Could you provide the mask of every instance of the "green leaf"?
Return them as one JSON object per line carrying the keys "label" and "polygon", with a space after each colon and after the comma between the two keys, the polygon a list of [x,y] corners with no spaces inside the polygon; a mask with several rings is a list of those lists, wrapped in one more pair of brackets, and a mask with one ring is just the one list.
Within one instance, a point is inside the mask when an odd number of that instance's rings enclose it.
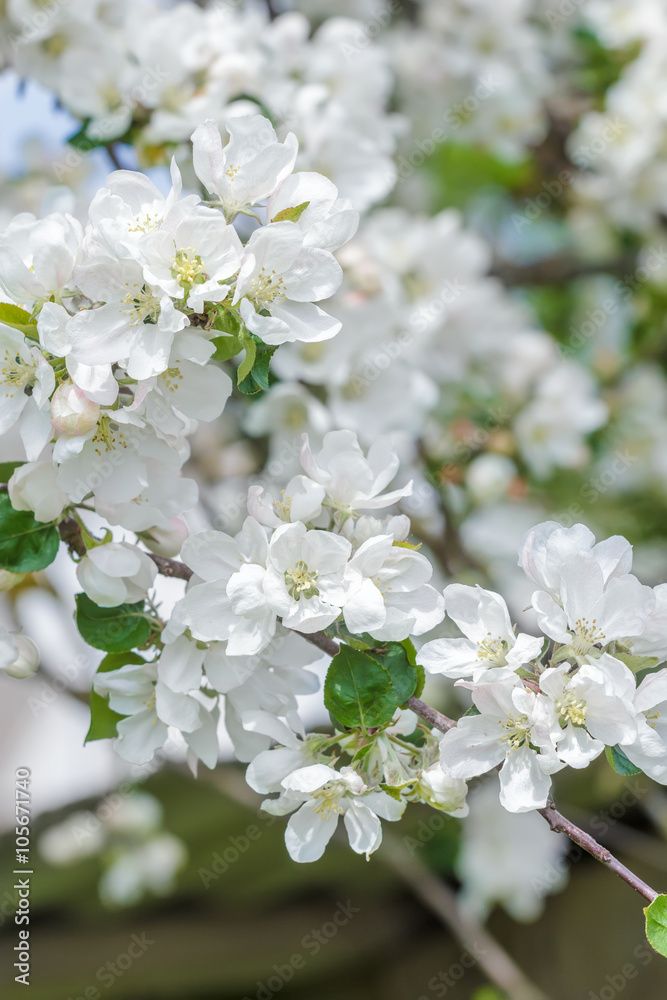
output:
{"label": "green leaf", "polygon": [[237,378],[239,390],[247,395],[252,395],[262,391],[266,392],[269,388],[270,361],[277,348],[266,344],[255,336],[251,335],[255,345],[255,354],[251,368],[246,376],[242,377],[240,369]]}
{"label": "green leaf", "polygon": [[632,672],[636,674],[640,671],[645,670],[649,670],[658,665],[661,659],[657,657],[639,656],[628,653],[614,652],[614,657],[622,661]]}
{"label": "green leaf", "polygon": [[667,958],[667,895],[661,894],[644,910],[646,921],[646,936],[653,949],[663,956]]}
{"label": "green leaf", "polygon": [[409,663],[415,668],[416,674],[416,684],[411,696],[420,697],[423,691],[425,684],[425,672],[424,667],[416,663],[416,650],[412,642],[409,638],[402,641],[400,644],[407,652]]}
{"label": "green leaf", "polygon": [[0,483],[8,483],[14,471],[21,466],[24,462],[6,462],[4,463],[0,463]]}
{"label": "green leaf", "polygon": [[297,206],[284,209],[276,214],[271,221],[274,222],[288,221],[297,222],[307,207],[308,207],[311,202],[307,201]]}
{"label": "green leaf", "polygon": [[627,776],[642,773],[640,768],[636,767],[628,758],[619,746],[616,745],[612,747],[606,747],[605,751],[607,760],[612,768],[620,775]]}
{"label": "green leaf", "polygon": [[463,718],[477,716],[481,714],[478,708],[474,704],[460,717]]}
{"label": "green leaf", "polygon": [[384,651],[379,656],[377,651],[371,651],[368,655],[378,659],[380,663],[390,674],[398,705],[403,705],[414,693],[417,686],[417,672],[415,666],[410,661],[408,653],[402,643],[387,643]]}
{"label": "green leaf", "polygon": [[32,572],[42,569],[52,563],[56,556],[59,548],[60,538],[57,528],[52,524],[37,521],[29,511],[15,511],[7,494],[0,494],[0,567],[15,572]]}
{"label": "green leaf", "polygon": [[104,608],[99,607],[84,594],[76,594],[76,620],[79,631],[86,642],[95,648],[115,653],[124,652],[143,645],[150,638],[151,628],[149,621],[143,615],[144,606],[142,602],[121,605],[116,607]]}
{"label": "green leaf", "polygon": [[126,717],[111,710],[108,703],[108,699],[103,697],[93,690],[90,696],[91,721],[84,743],[115,737],[117,733],[117,723]]}
{"label": "green leaf", "polygon": [[255,362],[257,350],[257,345],[255,339],[250,335],[246,335],[241,338],[242,347],[245,349],[245,356],[237,370],[237,384],[241,389],[241,384],[247,377],[250,373]]}
{"label": "green leaf", "polygon": [[29,313],[23,309],[13,304],[7,303],[0,303],[0,322],[21,332],[32,339],[38,339],[37,327],[36,323],[31,322]]}
{"label": "green leaf", "polygon": [[231,336],[240,336],[243,324],[238,312],[223,305],[218,305],[215,319],[213,323],[213,328]]}
{"label": "green leaf", "polygon": [[342,620],[335,622],[325,629],[325,634],[333,638],[341,639],[346,643],[356,649],[365,650],[377,646],[377,641],[367,633],[353,634],[346,626]]}
{"label": "green leaf", "polygon": [[211,356],[215,360],[221,362],[227,361],[239,354],[243,347],[238,336],[223,335],[212,339],[212,342],[215,346],[215,353]]}
{"label": "green leaf", "polygon": [[352,727],[375,728],[391,721],[397,706],[396,695],[390,674],[378,661],[366,653],[348,646],[342,646],[339,652],[333,657],[327,673],[324,689],[325,706],[344,726]]}
{"label": "green leaf", "polygon": [[147,662],[144,658],[138,654],[133,652],[124,652],[122,653],[111,653],[107,654],[98,666],[97,673],[106,673],[123,667],[130,664],[141,664]]}

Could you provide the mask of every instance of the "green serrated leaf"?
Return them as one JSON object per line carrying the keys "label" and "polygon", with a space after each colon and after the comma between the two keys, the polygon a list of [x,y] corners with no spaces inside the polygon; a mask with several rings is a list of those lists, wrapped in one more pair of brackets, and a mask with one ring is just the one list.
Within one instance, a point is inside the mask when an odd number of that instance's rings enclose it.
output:
{"label": "green serrated leaf", "polygon": [[76,594],[76,621],[80,634],[89,645],[108,652],[118,653],[128,651],[141,646],[149,639],[151,632],[150,623],[142,616],[144,609],[143,602],[108,608],[100,608],[84,594]]}
{"label": "green serrated leaf", "polygon": [[426,676],[424,667],[420,664],[415,664],[416,676],[416,686],[412,697],[420,698],[424,689]]}
{"label": "green serrated leaf", "polygon": [[305,210],[309,205],[311,201],[307,201],[297,206],[283,209],[275,215],[271,221],[274,222],[288,221],[297,222]]}
{"label": "green serrated leaf", "polygon": [[639,656],[628,653],[624,653],[614,652],[614,657],[622,661],[632,672],[636,674],[640,671],[645,670],[650,670],[657,665],[661,660],[657,657]]}
{"label": "green serrated leaf", "polygon": [[241,342],[242,346],[245,351],[245,356],[237,370],[237,385],[241,388],[241,383],[245,380],[252,370],[256,358],[257,348],[255,339],[251,336],[246,336],[241,337]]}
{"label": "green serrated leaf", "polygon": [[386,783],[380,783],[379,787],[393,798],[398,801],[402,801],[401,789],[397,786],[390,785]]}
{"label": "green serrated leaf", "polygon": [[619,746],[617,745],[611,747],[606,747],[605,752],[608,762],[613,769],[620,775],[627,776],[642,773],[640,768],[636,767],[628,758]]}
{"label": "green serrated leaf", "polygon": [[243,346],[238,336],[224,335],[222,336],[213,338],[212,342],[215,346],[215,351],[211,359],[221,362],[227,361],[239,354]]}
{"label": "green serrated leaf", "polygon": [[654,950],[663,956],[667,958],[667,895],[661,894],[644,910],[646,922],[646,936]]}
{"label": "green serrated leaf", "polygon": [[391,677],[398,705],[403,705],[414,693],[417,686],[417,672],[414,665],[410,661],[409,655],[402,643],[392,642],[383,647],[382,654],[375,650],[368,654],[377,660],[388,671]]}
{"label": "green serrated leaf", "polygon": [[344,645],[332,660],[327,673],[324,689],[325,707],[344,725],[350,727],[374,728],[387,723],[392,719],[397,706],[396,695],[390,674],[378,661],[364,652]]}
{"label": "green serrated leaf", "polygon": [[8,483],[14,471],[25,463],[21,462],[6,462],[4,463],[0,463],[0,482],[5,484]]}
{"label": "green serrated leaf", "polygon": [[56,525],[37,521],[29,511],[18,511],[13,508],[7,494],[0,494],[0,567],[15,572],[34,572],[44,568],[54,561],[59,548],[60,538]]}
{"label": "green serrated leaf", "polygon": [[414,645],[409,638],[400,642],[400,644],[406,651],[409,662],[415,669],[416,675],[416,686],[411,696],[419,697],[422,693],[425,685],[425,671],[423,667],[415,661],[417,653]]}
{"label": "green serrated leaf", "polygon": [[468,717],[477,716],[481,714],[478,708],[474,704],[460,717],[463,718]]}
{"label": "green serrated leaf", "polygon": [[373,743],[369,743],[359,749],[354,755],[351,764],[359,761],[366,757],[373,747]]}
{"label": "green serrated leaf", "polygon": [[247,395],[252,395],[262,391],[266,392],[269,388],[270,360],[278,347],[267,345],[258,338],[252,335],[256,351],[253,365],[251,370],[245,378],[238,380],[238,386],[241,392]]}
{"label": "green serrated leaf", "polygon": [[342,620],[335,622],[325,629],[325,634],[333,638],[339,639],[356,649],[364,650],[377,646],[377,641],[367,633],[355,634],[350,632]]}
{"label": "green serrated leaf", "polygon": [[37,324],[30,321],[30,314],[23,309],[13,304],[7,303],[0,303],[0,322],[19,331],[31,339],[38,339]]}
{"label": "green serrated leaf", "polygon": [[240,335],[242,328],[242,321],[238,313],[234,310],[223,305],[219,305],[216,311],[216,315],[213,324],[213,329],[218,330],[226,334],[234,336]]}
{"label": "green serrated leaf", "polygon": [[138,654],[133,652],[124,652],[122,653],[110,653],[102,660],[97,669],[97,673],[106,673],[123,667],[130,664],[142,664],[146,662],[144,658]]}
{"label": "green serrated leaf", "polygon": [[108,699],[103,697],[93,690],[90,696],[91,721],[84,743],[115,737],[117,733],[117,723],[126,717],[115,712],[109,707]]}

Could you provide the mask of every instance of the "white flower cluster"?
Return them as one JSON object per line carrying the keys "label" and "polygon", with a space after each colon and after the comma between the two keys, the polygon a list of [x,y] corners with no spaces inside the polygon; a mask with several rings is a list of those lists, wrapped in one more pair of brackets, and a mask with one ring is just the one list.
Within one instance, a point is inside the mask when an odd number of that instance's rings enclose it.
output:
{"label": "white flower cluster", "polygon": [[[492,255],[487,242],[464,226],[457,210],[443,211],[431,219],[397,208],[377,210],[361,224],[359,233],[337,254],[345,275],[340,289],[328,305],[343,324],[339,336],[327,342],[287,345],[276,357],[272,365],[283,381],[272,388],[244,420],[247,433],[269,435],[271,457],[280,458],[296,404],[307,407],[307,427],[313,434],[332,425],[353,428],[367,444],[379,434],[393,433],[425,442],[425,451],[437,461],[456,459],[467,449],[455,435],[467,416],[486,411],[493,399],[493,423],[512,433],[510,446],[538,477],[546,477],[556,468],[580,468],[590,456],[586,437],[605,423],[608,414],[594,379],[578,362],[562,359],[552,338],[538,329],[525,309],[511,298],[498,280],[488,276]],[[327,411],[299,383],[327,389]],[[511,479],[518,467],[507,457]]]}
{"label": "white flower cluster", "polygon": [[665,158],[667,154],[667,114],[662,97],[667,73],[667,10],[663,4],[652,0],[615,0],[609,3],[591,0],[582,7],[582,15],[610,49],[636,52],[636,56],[628,62],[617,81],[607,90],[603,108],[585,113],[569,139],[569,150],[576,164],[578,151],[588,151],[583,166],[588,169],[577,179],[577,192],[583,204],[595,206],[618,226],[637,231],[652,230],[667,210],[665,190]]}
{"label": "white flower cluster", "polygon": [[[283,136],[290,130],[300,138],[300,169],[322,171],[336,183],[343,194],[362,208],[382,199],[393,186],[397,171],[391,157],[395,147],[396,122],[385,112],[392,88],[387,53],[370,44],[360,60],[350,58],[360,26],[355,20],[331,18],[310,38],[310,26],[303,14],[287,13],[271,21],[260,5],[216,3],[204,8],[186,0],[166,9],[157,3],[128,0],[111,5],[95,0],[44,5],[36,0],[7,0],[6,57],[22,77],[30,77],[54,91],[62,105],[84,122],[87,142],[111,142],[133,129],[132,140],[144,165],[168,161],[168,153],[182,146],[201,122],[210,118],[221,127],[240,114],[267,112]],[[68,170],[67,158],[62,165],[63,178]]]}
{"label": "white flower cluster", "polygon": [[[410,525],[404,516],[378,519],[370,514],[392,504],[411,488],[385,493],[399,462],[386,441],[378,440],[365,457],[352,433],[343,431],[326,434],[322,451],[314,456],[306,438],[302,453],[303,471],[278,498],[255,486],[248,497],[250,514],[237,537],[209,530],[188,538],[181,555],[194,574],[162,633],[163,648],[152,662],[135,656],[119,669],[98,673],[93,686],[119,715],[117,750],[131,762],[145,763],[167,739],[169,727],[179,729],[194,759],[213,767],[218,753],[216,730],[223,695],[225,722],[238,758],[249,763],[247,781],[258,792],[279,795],[265,801],[264,808],[278,815],[292,813],[285,838],[292,858],[304,862],[319,858],[342,815],[353,850],[368,854],[380,845],[382,820],[398,820],[408,801],[421,801],[452,815],[465,815],[466,781],[500,767],[500,802],[510,812],[527,812],[547,804],[553,774],[565,767],[584,768],[607,747],[659,782],[667,783],[667,669],[653,670],[667,655],[667,585],[646,588],[631,574],[632,548],[621,536],[597,543],[588,528],[548,522],[528,532],[521,546],[520,565],[537,588],[531,601],[542,635],[516,634],[502,596],[482,588],[450,583],[442,596],[430,585],[431,563],[405,541]],[[418,723],[412,712],[398,710],[391,721],[370,735],[352,726],[306,735],[296,697],[319,689],[312,670],[319,652],[303,638],[331,627],[344,637],[366,636],[380,647],[432,631],[447,613],[464,636],[426,641],[416,658],[430,673],[444,675],[471,692],[473,707],[443,739],[421,727],[421,742],[411,740]],[[637,685],[635,672],[647,673]]]}
{"label": "white flower cluster", "polygon": [[[11,303],[21,308],[1,314],[13,327],[0,322],[0,434],[18,428],[27,461],[13,475],[8,488],[14,508],[33,511],[39,521],[55,520],[67,506],[92,498],[95,510],[111,523],[136,531],[163,527],[197,502],[196,484],[178,475],[189,453],[187,439],[199,422],[218,418],[232,390],[231,378],[219,365],[209,363],[217,348],[213,341],[232,320],[238,335],[228,356],[261,343],[274,346],[296,339],[315,341],[334,337],[341,325],[315,303],[336,291],[342,273],[332,253],[355,232],[357,215],[326,178],[314,173],[293,172],[299,144],[291,133],[282,143],[265,117],[251,116],[230,120],[226,146],[212,120],[200,125],[193,135],[194,165],[201,181],[217,200],[206,205],[196,194],[183,195],[179,169],[172,163],[172,189],[165,198],[143,174],[118,170],[92,201],[85,229],[71,216],[55,214],[40,220],[22,213],[0,235],[1,288]],[[233,222],[250,216],[254,227],[244,246]]]}
{"label": "white flower cluster", "polygon": [[404,161],[411,165],[411,154],[424,148],[428,153],[443,141],[466,142],[486,146],[503,158],[520,158],[528,146],[536,145],[545,135],[547,124],[545,101],[554,86],[549,70],[549,39],[536,23],[535,0],[506,0],[501,5],[493,0],[420,0],[414,25],[401,24],[388,34],[387,44],[391,50],[404,112],[416,125],[417,139],[413,146],[406,146]]}
{"label": "white flower cluster", "polygon": [[[620,535],[596,544],[593,534],[581,524],[568,529],[555,522],[547,522],[531,530],[522,541],[519,564],[537,588],[531,600],[542,635],[515,634],[504,599],[491,591],[454,584],[445,589],[446,612],[466,637],[434,640],[421,647],[418,660],[430,671],[457,679],[457,685],[470,689],[475,713],[466,715],[441,743],[440,760],[445,775],[466,780],[500,766],[500,801],[510,812],[524,812],[547,805],[552,775],[566,766],[583,769],[607,747],[619,748],[626,758],[658,782],[667,783],[667,731],[664,714],[667,703],[667,669],[651,672],[637,685],[633,670],[650,669],[667,657],[667,585],[646,588],[631,574],[632,548]],[[548,662],[543,657],[549,645]]]}

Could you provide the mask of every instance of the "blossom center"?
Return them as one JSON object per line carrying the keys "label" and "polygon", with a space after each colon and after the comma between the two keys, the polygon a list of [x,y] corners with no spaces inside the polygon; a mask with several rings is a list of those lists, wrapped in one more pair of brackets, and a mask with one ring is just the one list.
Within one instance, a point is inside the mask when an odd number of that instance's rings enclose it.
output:
{"label": "blossom center", "polygon": [[135,225],[128,227],[128,232],[140,232],[144,233],[157,230],[160,225],[160,216],[158,212],[152,213],[146,211],[142,214],[135,216]]}
{"label": "blossom center", "polygon": [[501,724],[508,732],[500,739],[508,744],[508,751],[515,750],[530,741],[530,731],[531,727],[529,718],[525,715],[521,715],[518,719],[512,716]]}
{"label": "blossom center", "polygon": [[302,597],[309,598],[319,595],[319,591],[315,585],[319,575],[317,571],[310,571],[304,560],[298,560],[294,568],[286,570],[284,574],[286,586],[289,594],[294,600],[298,600]]}
{"label": "blossom center", "polygon": [[596,618],[590,621],[586,618],[580,618],[575,621],[573,632],[573,640],[571,644],[574,653],[580,655],[585,655],[594,645],[606,643],[606,635],[599,629]]}
{"label": "blossom center", "polygon": [[171,270],[172,276],[178,280],[181,284],[203,283],[207,277],[201,256],[197,254],[193,248],[184,248],[178,250],[174,256]]}
{"label": "blossom center", "polygon": [[141,286],[135,285],[122,299],[121,312],[130,318],[130,326],[136,326],[140,323],[153,324],[157,322],[160,312],[160,301],[145,284]]}
{"label": "blossom center", "polygon": [[488,638],[479,643],[478,648],[479,658],[488,661],[490,666],[503,666],[507,664],[506,653],[508,649],[508,642],[499,638],[493,639],[490,632],[487,634]]}
{"label": "blossom center", "polygon": [[276,514],[282,521],[290,521],[292,498],[286,495],[285,490],[281,490],[281,495],[282,499],[274,502],[273,507]]}
{"label": "blossom center", "polygon": [[259,308],[266,308],[273,303],[279,304],[285,301],[287,297],[285,285],[282,277],[276,275],[276,271],[267,272],[263,266],[260,271],[253,279],[246,296],[253,300]]}
{"label": "blossom center", "polygon": [[338,782],[329,782],[325,785],[311,794],[315,802],[315,810],[320,816],[329,817],[332,813],[336,815],[342,815],[344,811],[340,803],[340,790]]}
{"label": "blossom center", "polygon": [[581,726],[585,725],[587,710],[586,702],[582,699],[576,698],[572,693],[566,692],[561,700],[555,702],[555,705],[561,716],[565,721],[570,722],[577,726]]}
{"label": "blossom center", "polygon": [[[20,389],[35,379],[35,364],[31,361],[25,361],[18,354],[14,354],[7,348],[4,353],[4,361],[0,373],[5,384],[16,389]],[[10,395],[9,391],[5,395]]]}

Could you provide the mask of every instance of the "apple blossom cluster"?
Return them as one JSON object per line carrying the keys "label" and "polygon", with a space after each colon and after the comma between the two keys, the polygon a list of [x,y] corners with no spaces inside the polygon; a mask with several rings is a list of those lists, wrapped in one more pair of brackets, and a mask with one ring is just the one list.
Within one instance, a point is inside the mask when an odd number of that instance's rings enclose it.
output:
{"label": "apple blossom cluster", "polygon": [[[365,445],[381,434],[392,434],[402,441],[403,475],[424,484],[427,464],[457,467],[471,493],[486,491],[482,482],[500,478],[498,493],[510,485],[525,464],[537,478],[545,478],[558,468],[581,468],[590,458],[588,436],[607,422],[608,411],[595,378],[579,362],[561,356],[553,339],[538,329],[528,311],[509,295],[497,279],[489,276],[491,249],[486,241],[463,225],[460,214],[452,208],[429,219],[400,208],[378,209],[362,222],[358,234],[337,253],[344,275],[341,288],[327,304],[343,325],[337,337],[325,342],[287,344],[276,356],[271,366],[281,379],[240,418],[240,431],[251,437],[267,436],[270,448],[264,473],[283,485],[298,467],[298,435],[304,430],[314,439],[336,426],[355,429]],[[484,414],[485,426],[478,428],[479,414]],[[414,441],[421,441],[420,454],[415,453]]]}
{"label": "apple blossom cluster", "polygon": [[[271,20],[261,6],[218,2],[203,8],[185,0],[166,9],[157,3],[128,0],[110,5],[99,0],[46,4],[31,0],[7,0],[4,56],[22,78],[34,79],[54,92],[63,106],[84,123],[80,146],[85,149],[119,139],[132,141],[144,166],[168,162],[173,152],[179,161],[193,130],[205,119],[214,120],[221,128],[237,115],[268,114],[283,138],[291,131],[299,137],[299,169],[320,171],[332,179],[345,197],[352,197],[358,207],[366,207],[384,198],[393,186],[397,170],[392,158],[400,122],[386,111],[392,86],[388,54],[366,40],[363,59],[354,58],[361,25],[347,18],[331,18],[311,38],[309,21],[300,13],[288,13]],[[76,157],[64,158],[58,180],[65,178]]]}
{"label": "apple blossom cluster", "polygon": [[[491,591],[451,583],[444,591],[446,612],[465,637],[429,641],[419,651],[419,660],[430,672],[443,674],[471,692],[473,708],[441,741],[440,762],[446,776],[465,780],[499,767],[500,801],[509,812],[525,812],[547,805],[553,774],[565,767],[583,768],[608,748],[660,783],[667,783],[667,732],[663,720],[667,694],[667,669],[653,670],[667,655],[667,586],[646,587],[631,573],[632,547],[619,535],[596,544],[593,534],[581,524],[566,529],[556,522],[547,522],[529,531],[522,541],[518,563],[535,587],[531,602],[541,634],[537,636],[514,632],[504,599]],[[637,672],[645,676],[637,684]]]}
{"label": "apple blossom cluster", "polygon": [[454,0],[444,3],[433,0],[419,0],[415,22],[394,27],[388,34],[386,43],[391,52],[402,109],[414,124],[415,142],[405,145],[403,163],[411,165],[410,154],[446,141],[467,142],[488,147],[503,158],[520,159],[527,146],[535,146],[543,139],[547,129],[546,100],[551,94],[554,83],[549,64],[550,38],[538,21],[539,5],[533,0],[507,0],[502,4],[489,0]]}
{"label": "apple blossom cluster", "polygon": [[[236,376],[242,390],[257,391],[252,370],[281,343],[303,338],[313,342],[335,336],[341,324],[316,304],[336,291],[342,274],[332,252],[353,235],[358,216],[329,180],[313,172],[293,172],[299,144],[291,132],[282,143],[266,118],[253,115],[231,119],[226,146],[213,120],[199,125],[192,136],[195,172],[213,200],[205,204],[196,194],[183,194],[180,171],[172,162],[172,189],[165,198],[141,172],[116,171],[92,201],[84,228],[71,216],[56,213],[39,220],[23,212],[0,235],[1,286],[7,301],[0,309],[0,434],[20,436],[24,459],[8,482],[13,508],[33,512],[40,522],[56,520],[68,506],[89,502],[107,521],[135,531],[162,528],[197,502],[196,482],[179,476],[189,452],[187,439],[199,422],[219,417],[232,390],[232,380],[218,363],[246,350]],[[253,220],[245,245],[233,223],[240,217]]]}
{"label": "apple blossom cluster", "polygon": [[[511,813],[527,812],[547,805],[553,774],[567,767],[584,768],[607,748],[612,760],[667,784],[667,731],[662,721],[667,703],[667,668],[655,670],[667,655],[667,585],[647,588],[631,574],[632,546],[619,536],[597,543],[588,528],[547,522],[531,530],[522,541],[519,564],[536,589],[531,602],[540,635],[516,632],[503,597],[480,587],[449,583],[442,594],[433,586],[431,562],[409,541],[410,521],[405,515],[380,514],[410,493],[413,484],[388,490],[400,462],[388,439],[379,438],[365,454],[352,431],[328,432],[318,452],[304,436],[301,454],[302,469],[279,494],[255,484],[248,494],[248,517],[237,536],[206,530],[184,540],[180,556],[192,574],[167,623],[141,609],[154,583],[155,567],[149,556],[127,543],[100,543],[79,561],[78,574],[86,598],[100,608],[115,608],[132,618],[151,619],[135,652],[109,654],[93,680],[94,693],[115,714],[112,729],[118,754],[135,764],[147,764],[175,729],[180,733],[192,765],[215,766],[218,758],[218,725],[221,715],[251,788],[267,796],[263,808],[276,815],[290,815],[286,833],[287,850],[297,862],[319,859],[342,817],[352,849],[368,856],[381,842],[381,820],[398,821],[408,802],[419,801],[452,816],[466,816],[467,781],[500,768],[500,803]],[[420,669],[452,679],[472,697],[472,708],[443,736],[422,723],[407,704],[421,688]],[[336,651],[328,668],[323,693],[334,731],[305,732],[298,696],[318,692],[322,634]],[[446,614],[463,637],[427,639],[416,654],[411,639],[434,634]],[[79,627],[88,636],[87,605],[78,603]]]}

